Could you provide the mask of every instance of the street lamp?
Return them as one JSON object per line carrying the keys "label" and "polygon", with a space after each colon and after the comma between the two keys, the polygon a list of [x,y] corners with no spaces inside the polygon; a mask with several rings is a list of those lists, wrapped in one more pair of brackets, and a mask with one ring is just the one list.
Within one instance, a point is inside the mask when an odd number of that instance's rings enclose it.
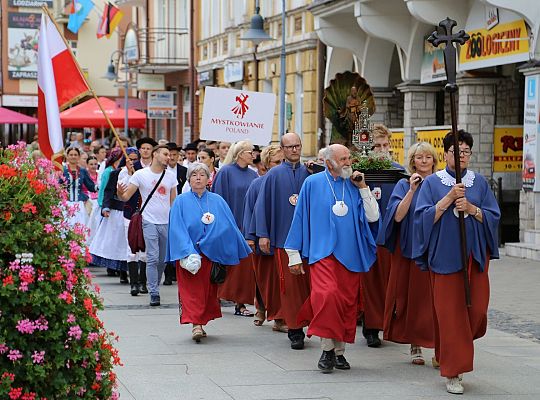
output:
{"label": "street lamp", "polygon": [[260,90],[259,89],[258,68],[258,60],[256,55],[258,46],[260,43],[266,40],[274,40],[264,29],[264,19],[259,13],[260,11],[259,2],[260,1],[256,0],[255,7],[255,14],[251,19],[250,29],[242,35],[241,40],[248,40],[254,43],[254,52],[253,52],[255,68],[255,72],[254,76],[256,91]]}
{"label": "street lamp", "polygon": [[[126,137],[129,137],[128,130],[129,123],[128,120],[128,101],[129,79],[129,69],[126,64],[124,59],[125,70],[126,74],[125,76],[124,91],[124,109],[125,113],[124,126],[124,133]],[[113,62],[113,58],[115,54],[119,54],[118,61],[120,61],[120,57],[124,57],[124,52],[121,50],[116,50],[111,54],[110,63],[105,74],[102,78],[110,81],[114,81],[118,79],[118,74],[117,74],[115,66]]]}

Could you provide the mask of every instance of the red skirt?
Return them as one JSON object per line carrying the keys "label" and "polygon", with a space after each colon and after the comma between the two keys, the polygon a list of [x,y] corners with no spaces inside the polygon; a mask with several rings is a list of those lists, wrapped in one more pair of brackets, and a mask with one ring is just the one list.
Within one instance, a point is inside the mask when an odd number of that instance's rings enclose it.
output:
{"label": "red skirt", "polygon": [[203,255],[200,270],[194,275],[188,271],[176,264],[176,270],[178,285],[178,296],[181,307],[180,324],[189,324],[206,325],[209,321],[222,317],[219,301],[217,295],[218,285],[210,282],[211,261]]}
{"label": "red skirt", "polygon": [[282,319],[279,282],[279,274],[273,256],[254,254],[253,256],[255,277],[256,283],[262,298],[267,314],[267,319],[269,320]]}
{"label": "red skirt", "polygon": [[233,301],[239,304],[254,304],[255,294],[255,276],[252,258],[252,253],[249,256],[241,260],[239,264],[227,268],[227,275],[224,283],[218,286],[218,297],[225,300]]}
{"label": "red skirt", "polygon": [[364,312],[365,327],[369,329],[375,329],[382,330],[383,326],[386,292],[390,272],[391,254],[386,248],[377,245],[377,259],[368,273],[363,274],[362,281],[362,297]]}
{"label": "red skirt", "polygon": [[473,370],[474,350],[473,340],[484,336],[487,328],[487,314],[490,289],[488,271],[489,260],[485,263],[484,272],[480,272],[477,262],[469,262],[469,276],[471,295],[471,307],[466,306],[465,301],[464,280],[462,271],[447,275],[430,272],[431,283],[433,292],[435,327],[435,355],[440,364],[440,374],[444,377],[453,377]]}
{"label": "red skirt", "polygon": [[310,269],[305,262],[303,267],[305,272],[303,275],[295,275],[290,272],[288,266],[288,256],[284,249],[275,249],[274,258],[279,277],[280,289],[281,310],[284,319],[288,327],[292,329],[298,329],[307,326],[307,321],[298,321],[298,315],[300,310],[310,295]]}
{"label": "red skirt", "polygon": [[420,270],[414,261],[402,256],[398,240],[395,251],[391,258],[391,267],[386,296],[384,319],[384,339],[398,343],[413,344],[429,348],[434,348],[434,334],[433,301],[429,272]]}
{"label": "red skirt", "polygon": [[354,343],[356,331],[356,317],[360,279],[361,274],[349,271],[332,255],[310,265],[311,289],[311,294],[302,307],[297,320],[310,323],[307,333],[308,337],[313,335],[348,343]]}

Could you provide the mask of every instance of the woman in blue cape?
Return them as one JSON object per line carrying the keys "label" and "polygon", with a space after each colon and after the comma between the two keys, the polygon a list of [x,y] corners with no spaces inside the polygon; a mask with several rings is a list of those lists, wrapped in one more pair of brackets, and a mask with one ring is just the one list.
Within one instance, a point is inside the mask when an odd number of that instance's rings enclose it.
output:
{"label": "woman in blue cape", "polygon": [[178,292],[181,309],[180,324],[193,324],[193,340],[199,342],[202,337],[207,337],[203,328],[209,321],[221,317],[221,311],[217,293],[219,285],[209,282],[213,262],[229,266],[237,265],[252,252],[239,231],[229,206],[219,195],[208,192],[206,188],[210,174],[207,166],[201,163],[192,163],[188,169],[187,177],[192,190],[177,197],[170,211],[166,261],[177,263]]}
{"label": "woman in blue cape", "polygon": [[[473,340],[484,336],[487,326],[487,312],[489,300],[489,281],[488,272],[489,260],[498,258],[498,224],[500,217],[500,210],[488,183],[484,177],[467,169],[472,153],[473,139],[470,133],[459,130],[459,148],[455,149],[451,132],[443,140],[446,168],[426,178],[420,190],[414,215],[414,226],[415,244],[412,257],[429,267],[433,296],[435,327],[435,355],[440,365],[440,375],[447,378],[446,387],[449,393],[460,394],[464,391],[461,380],[462,373],[473,371],[474,348]],[[465,301],[464,280],[460,255],[460,234],[457,214],[461,211],[465,212],[466,245],[472,306],[468,307]],[[454,151],[459,151],[462,174],[462,183],[456,185]]]}
{"label": "woman in blue cape", "polygon": [[383,246],[391,252],[391,260],[384,314],[384,339],[398,343],[410,344],[411,362],[416,365],[424,365],[425,362],[420,347],[434,348],[433,310],[430,279],[429,272],[421,270],[412,257],[412,248],[414,244],[413,231],[413,216],[418,196],[420,186],[425,178],[435,172],[437,164],[437,155],[435,149],[428,142],[420,142],[412,145],[409,149],[407,157],[409,172],[413,175],[408,179],[403,179],[398,182],[391,194],[383,221],[383,228],[378,235],[378,244]]}

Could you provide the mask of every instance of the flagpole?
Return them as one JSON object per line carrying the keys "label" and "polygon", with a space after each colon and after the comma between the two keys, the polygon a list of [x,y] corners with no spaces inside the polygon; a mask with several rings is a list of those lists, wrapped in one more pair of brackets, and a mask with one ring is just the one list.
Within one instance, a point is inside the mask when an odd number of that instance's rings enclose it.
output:
{"label": "flagpole", "polygon": [[48,16],[55,26],[60,36],[64,42],[79,72],[82,78],[88,87],[91,94],[96,101],[110,128],[115,136],[118,143],[125,158],[128,159],[128,157],[125,149],[120,138],[109,117],[105,111],[96,94],[92,87],[86,78],[81,68],[72,51],[70,46],[64,36],[60,30],[58,25],[51,13],[46,5],[41,8]]}

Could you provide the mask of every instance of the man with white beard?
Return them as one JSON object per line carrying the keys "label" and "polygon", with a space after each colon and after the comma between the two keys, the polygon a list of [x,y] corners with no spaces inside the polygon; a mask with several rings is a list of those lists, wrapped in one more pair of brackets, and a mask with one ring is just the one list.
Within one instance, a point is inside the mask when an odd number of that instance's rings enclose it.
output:
{"label": "man with white beard", "polygon": [[308,336],[315,335],[320,337],[323,352],[317,367],[324,373],[332,372],[333,368],[342,369],[350,369],[350,365],[344,357],[345,343],[354,343],[356,331],[356,319],[361,273],[367,272],[374,262],[376,255],[376,243],[369,224],[378,220],[379,216],[378,205],[369,188],[364,181],[362,172],[352,172],[350,151],[344,146],[335,143],[324,151],[325,171],[311,176],[305,180],[300,192],[291,227],[284,246],[289,258],[289,269],[292,274],[305,274],[301,258],[308,259],[310,272],[311,294],[299,312],[298,321],[309,321]]}

